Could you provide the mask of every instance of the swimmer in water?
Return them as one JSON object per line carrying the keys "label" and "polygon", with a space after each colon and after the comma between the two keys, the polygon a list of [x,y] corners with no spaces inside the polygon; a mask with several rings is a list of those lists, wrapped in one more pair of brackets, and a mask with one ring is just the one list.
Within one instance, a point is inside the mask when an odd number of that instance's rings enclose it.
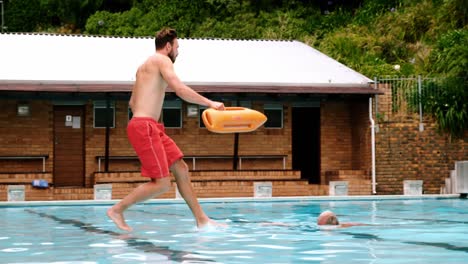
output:
{"label": "swimmer in water", "polygon": [[320,226],[324,226],[340,228],[344,228],[354,226],[360,226],[365,225],[367,224],[357,223],[340,223],[336,215],[331,211],[327,210],[327,211],[322,212],[317,219],[317,225]]}

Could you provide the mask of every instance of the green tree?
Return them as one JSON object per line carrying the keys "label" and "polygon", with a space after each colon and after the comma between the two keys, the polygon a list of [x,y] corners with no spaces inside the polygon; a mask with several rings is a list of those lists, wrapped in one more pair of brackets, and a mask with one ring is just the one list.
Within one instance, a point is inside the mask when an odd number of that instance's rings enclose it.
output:
{"label": "green tree", "polygon": [[208,9],[205,7],[206,3],[200,0],[196,1],[185,0],[177,1],[154,1],[144,0],[135,3],[134,7],[130,10],[118,13],[112,13],[105,11],[97,12],[93,15],[89,17],[85,27],[86,33],[91,34],[113,34],[120,35],[121,32],[124,36],[144,36],[153,35],[159,29],[164,26],[169,26],[177,29],[181,37],[185,37],[190,36],[192,31],[208,16]]}
{"label": "green tree", "polygon": [[73,30],[80,31],[84,26],[88,17],[99,9],[103,5],[103,0],[69,0],[65,1],[59,0],[11,0],[6,2],[5,7],[5,20],[9,32],[15,32],[49,31],[50,28],[59,28],[63,26],[67,26]]}
{"label": "green tree", "polygon": [[62,24],[68,24],[77,29],[81,29],[85,26],[87,18],[101,8],[104,0],[69,0],[65,1],[61,0],[41,0],[43,9],[47,11],[46,17],[51,18],[52,26],[59,26]]}
{"label": "green tree", "polygon": [[468,129],[468,91],[467,87],[468,83],[466,78],[449,77],[441,80],[442,81],[429,83],[425,88],[425,92],[421,98],[424,111],[435,117],[440,132],[447,133],[456,138],[461,138],[466,130]]}
{"label": "green tree", "polygon": [[430,55],[430,62],[427,66],[430,72],[451,77],[460,77],[464,78],[468,77],[468,29],[451,30],[440,37],[436,44],[435,48]]}
{"label": "green tree", "polygon": [[42,11],[41,0],[31,0],[27,1],[4,1],[5,7],[4,16],[5,26],[7,26],[7,30],[11,32],[30,32],[34,31],[40,25],[47,23],[47,19],[42,16]]}
{"label": "green tree", "polygon": [[102,35],[134,36],[136,31],[140,25],[141,18],[144,14],[140,9],[136,8],[132,8],[131,10],[120,13],[111,13],[107,11],[98,11],[88,19],[85,28],[87,33],[91,34]]}

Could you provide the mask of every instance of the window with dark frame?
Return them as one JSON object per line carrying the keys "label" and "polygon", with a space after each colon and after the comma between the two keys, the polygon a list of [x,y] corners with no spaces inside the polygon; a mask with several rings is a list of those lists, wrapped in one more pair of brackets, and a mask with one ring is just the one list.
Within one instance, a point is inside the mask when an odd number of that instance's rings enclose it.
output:
{"label": "window with dark frame", "polygon": [[238,106],[237,104],[237,101],[232,101],[232,106],[237,106],[251,109],[252,107],[252,102],[250,101],[240,101]]}
{"label": "window with dark frame", "polygon": [[182,128],[182,102],[180,101],[166,101],[163,106],[162,113],[162,123],[163,121],[165,127],[168,128]]}
{"label": "window with dark frame", "polygon": [[132,119],[133,115],[133,113],[130,107],[128,107],[128,121],[130,121]]}
{"label": "window with dark frame", "polygon": [[[94,104],[93,118],[94,120],[94,128],[106,128],[107,124],[106,123],[107,105],[106,101],[95,101]],[[110,109],[108,117],[109,119],[110,124],[109,128],[115,128],[115,102],[110,102]]]}
{"label": "window with dark frame", "polygon": [[198,110],[199,118],[199,128],[206,128],[206,126],[203,121],[202,117],[203,111],[207,109],[207,107],[201,106],[199,106],[199,112]]}
{"label": "window with dark frame", "polygon": [[269,104],[264,106],[264,114],[267,116],[267,120],[264,125],[265,128],[283,128],[283,106],[279,104]]}

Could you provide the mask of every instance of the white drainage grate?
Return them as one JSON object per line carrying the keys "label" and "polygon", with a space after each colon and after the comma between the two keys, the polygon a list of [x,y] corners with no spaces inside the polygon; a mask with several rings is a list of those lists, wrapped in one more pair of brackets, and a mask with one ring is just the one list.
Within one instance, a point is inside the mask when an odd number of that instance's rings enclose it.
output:
{"label": "white drainage grate", "polygon": [[16,202],[17,201],[25,201],[25,186],[23,185],[9,185],[8,188],[8,201]]}
{"label": "white drainage grate", "polygon": [[98,185],[94,185],[94,200],[111,200],[112,198],[112,184],[96,184]]}
{"label": "white drainage grate", "polygon": [[421,180],[404,180],[404,195],[422,195],[423,193],[423,181]]}
{"label": "white drainage grate", "polygon": [[254,182],[254,197],[258,198],[263,197],[272,197],[272,182]]}
{"label": "white drainage grate", "polygon": [[348,194],[348,181],[330,181],[329,184],[329,196],[347,196]]}
{"label": "white drainage grate", "polygon": [[466,194],[468,193],[468,161],[457,161],[455,164],[456,183],[453,183],[456,187],[455,193]]}

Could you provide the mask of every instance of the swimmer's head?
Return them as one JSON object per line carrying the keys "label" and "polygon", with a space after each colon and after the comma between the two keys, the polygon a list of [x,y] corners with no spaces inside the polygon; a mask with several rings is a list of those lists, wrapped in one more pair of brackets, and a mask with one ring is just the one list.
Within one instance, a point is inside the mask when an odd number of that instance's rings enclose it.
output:
{"label": "swimmer's head", "polygon": [[326,212],[321,213],[317,219],[317,224],[320,225],[339,225],[339,222],[336,216],[333,212],[329,211],[324,211]]}

